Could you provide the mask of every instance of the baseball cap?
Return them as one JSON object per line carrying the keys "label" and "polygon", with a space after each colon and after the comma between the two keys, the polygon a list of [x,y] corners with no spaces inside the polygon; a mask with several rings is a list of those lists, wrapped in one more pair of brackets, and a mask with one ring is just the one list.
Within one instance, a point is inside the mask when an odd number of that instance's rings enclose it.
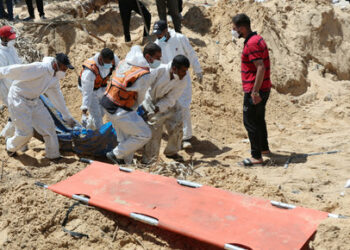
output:
{"label": "baseball cap", "polygon": [[63,53],[60,53],[56,54],[56,60],[60,63],[65,65],[70,69],[74,69],[74,68],[70,63],[69,59],[67,55]]}
{"label": "baseball cap", "polygon": [[167,22],[163,20],[160,20],[156,22],[155,23],[153,27],[153,34],[160,35],[166,28],[167,30]]}
{"label": "baseball cap", "polygon": [[7,25],[0,28],[0,37],[5,37],[11,40],[15,39],[16,37],[16,33],[12,27]]}

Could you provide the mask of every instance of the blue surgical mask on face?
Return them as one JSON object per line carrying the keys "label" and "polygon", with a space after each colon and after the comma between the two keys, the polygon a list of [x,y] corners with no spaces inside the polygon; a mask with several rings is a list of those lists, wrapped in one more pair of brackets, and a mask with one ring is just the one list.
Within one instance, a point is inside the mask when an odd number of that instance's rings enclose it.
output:
{"label": "blue surgical mask on face", "polygon": [[152,62],[154,63],[150,63],[150,67],[152,68],[156,68],[160,66],[161,62],[160,60],[156,60],[156,59]]}
{"label": "blue surgical mask on face", "polygon": [[106,69],[111,69],[113,65],[112,64],[108,64],[104,63],[103,67]]}
{"label": "blue surgical mask on face", "polygon": [[167,37],[164,35],[162,38],[158,39],[160,42],[166,42]]}

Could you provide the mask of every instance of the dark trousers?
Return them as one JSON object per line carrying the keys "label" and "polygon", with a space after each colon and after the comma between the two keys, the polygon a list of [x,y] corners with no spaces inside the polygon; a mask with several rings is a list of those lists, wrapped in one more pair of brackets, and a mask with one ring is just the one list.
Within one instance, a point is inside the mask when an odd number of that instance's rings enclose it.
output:
{"label": "dark trousers", "polygon": [[179,12],[180,14],[182,12],[183,8],[183,0],[178,0]]}
{"label": "dark trousers", "polygon": [[[119,0],[119,6],[120,14],[122,21],[124,33],[125,41],[128,42],[131,40],[130,33],[130,26],[131,12],[134,11],[139,14],[141,15],[141,13],[139,9],[136,1],[139,1],[140,7],[145,20],[144,20],[149,31],[150,29],[151,19],[151,15],[150,13],[142,2],[138,0]],[[144,27],[144,31],[143,36],[147,36],[148,34],[145,28]]]}
{"label": "dark trousers", "polygon": [[[32,0],[26,0],[26,2],[28,10],[30,17],[34,18],[35,17],[33,5]],[[45,15],[43,7],[43,0],[36,0],[36,3],[37,7],[40,17]]]}
{"label": "dark trousers", "polygon": [[264,92],[260,91],[260,95],[262,100],[259,104],[255,105],[253,104],[252,99],[250,93],[244,93],[243,117],[244,125],[247,131],[251,146],[251,156],[256,159],[262,158],[261,151],[269,150],[268,141],[268,136],[265,119],[265,108],[270,92]]}
{"label": "dark trousers", "polygon": [[[7,10],[7,18],[12,19],[13,19],[13,4],[12,0],[6,0]],[[0,16],[2,17],[6,17],[6,14],[4,10],[3,0],[0,0]]]}
{"label": "dark trousers", "polygon": [[167,9],[172,19],[174,26],[175,31],[179,33],[181,33],[181,20],[179,14],[179,4],[178,0],[156,0],[157,9],[160,21],[161,20],[167,21]]}

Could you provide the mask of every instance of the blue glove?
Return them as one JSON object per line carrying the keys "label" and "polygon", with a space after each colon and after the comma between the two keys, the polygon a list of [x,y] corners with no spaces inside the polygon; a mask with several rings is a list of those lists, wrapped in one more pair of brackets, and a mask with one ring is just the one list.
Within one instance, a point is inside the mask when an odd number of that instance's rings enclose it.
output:
{"label": "blue glove", "polygon": [[148,118],[148,113],[144,108],[142,105],[140,105],[137,110],[137,114],[142,117],[145,122],[147,122]]}

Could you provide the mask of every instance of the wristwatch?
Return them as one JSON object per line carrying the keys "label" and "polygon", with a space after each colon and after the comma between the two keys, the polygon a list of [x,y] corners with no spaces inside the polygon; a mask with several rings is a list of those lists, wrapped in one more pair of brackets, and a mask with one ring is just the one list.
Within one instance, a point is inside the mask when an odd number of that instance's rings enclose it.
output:
{"label": "wristwatch", "polygon": [[254,96],[259,96],[259,92],[252,92],[251,95]]}

